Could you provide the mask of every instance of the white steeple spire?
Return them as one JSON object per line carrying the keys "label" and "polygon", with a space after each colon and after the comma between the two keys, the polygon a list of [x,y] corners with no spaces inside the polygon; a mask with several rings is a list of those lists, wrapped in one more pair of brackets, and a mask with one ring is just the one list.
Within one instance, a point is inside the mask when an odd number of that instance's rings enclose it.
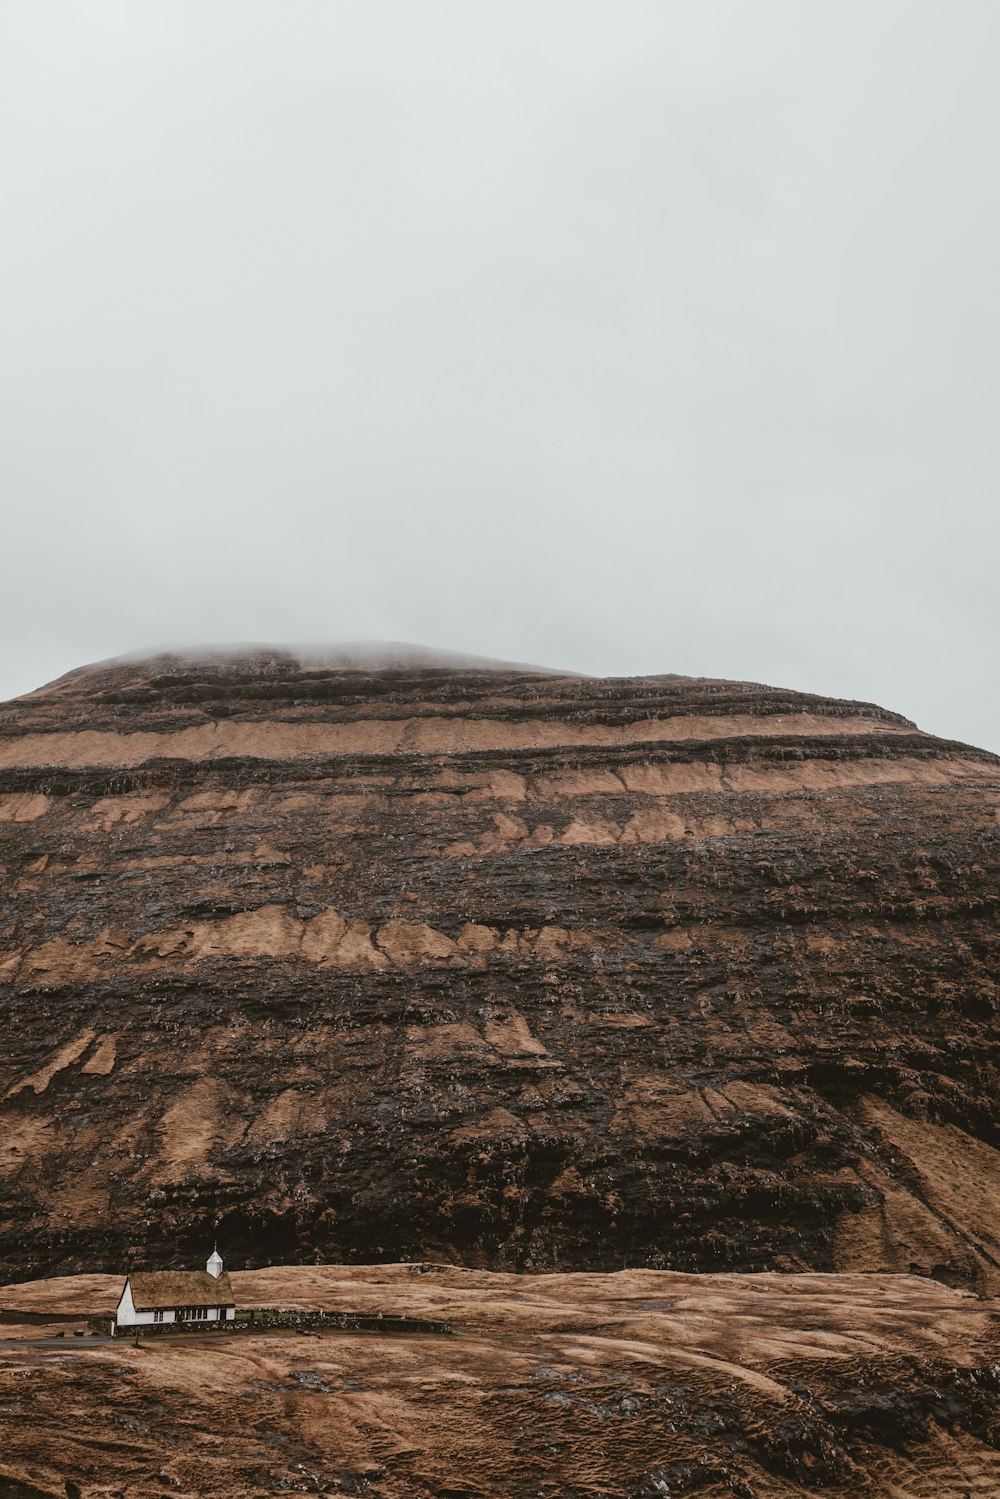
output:
{"label": "white steeple spire", "polygon": [[214,1278],[218,1278],[222,1271],[223,1267],[223,1261],[217,1250],[217,1245],[208,1260],[206,1266],[207,1273]]}

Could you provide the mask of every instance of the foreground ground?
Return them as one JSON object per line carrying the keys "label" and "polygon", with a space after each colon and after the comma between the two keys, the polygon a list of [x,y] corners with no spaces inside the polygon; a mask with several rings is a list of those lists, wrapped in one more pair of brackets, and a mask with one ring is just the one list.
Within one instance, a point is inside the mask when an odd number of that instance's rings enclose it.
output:
{"label": "foreground ground", "polygon": [[873,1275],[691,1276],[653,1271],[523,1277],[432,1266],[276,1268],[232,1276],[239,1303],[402,1313],[451,1321],[454,1338],[386,1338],[345,1334],[245,1336],[98,1344],[70,1337],[59,1347],[35,1342],[48,1330],[114,1306],[119,1277],[80,1276],[0,1288],[0,1309],[52,1312],[50,1327],[4,1322],[0,1327],[0,1494],[3,1499],[126,1499],[153,1494],[243,1496],[293,1492],[347,1493],[382,1499],[569,1499],[574,1496],[730,1495],[761,1499],[812,1492],[886,1495],[896,1499],[986,1499],[1000,1490],[1000,1306],[924,1279]]}

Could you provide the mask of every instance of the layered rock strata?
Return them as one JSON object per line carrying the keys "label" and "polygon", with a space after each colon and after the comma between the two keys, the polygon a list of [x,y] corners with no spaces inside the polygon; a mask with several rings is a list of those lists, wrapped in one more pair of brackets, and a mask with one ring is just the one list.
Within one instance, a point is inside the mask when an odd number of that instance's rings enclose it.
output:
{"label": "layered rock strata", "polygon": [[0,1273],[6,1278],[68,1270],[183,1263],[216,1232],[231,1263],[439,1258],[492,1267],[905,1270],[985,1289],[1000,1283],[997,923],[1000,763],[987,753],[931,737],[884,709],[759,686],[671,677],[602,680],[462,660],[261,650],[91,666],[0,709],[0,1005]]}

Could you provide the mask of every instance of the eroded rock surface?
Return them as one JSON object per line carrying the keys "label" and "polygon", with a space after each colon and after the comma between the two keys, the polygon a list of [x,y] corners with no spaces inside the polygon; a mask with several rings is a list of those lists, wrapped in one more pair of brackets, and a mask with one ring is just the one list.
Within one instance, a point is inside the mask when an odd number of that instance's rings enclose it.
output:
{"label": "eroded rock surface", "polygon": [[995,756],[931,737],[877,707],[746,684],[663,677],[608,681],[429,657],[310,656],[261,648],[238,654],[122,662],[84,669],[0,709],[0,1003],[0,1275],[187,1263],[217,1231],[231,1262],[445,1258],[488,1267],[894,1270],[990,1290],[1000,1278],[997,1032],[999,767]]}

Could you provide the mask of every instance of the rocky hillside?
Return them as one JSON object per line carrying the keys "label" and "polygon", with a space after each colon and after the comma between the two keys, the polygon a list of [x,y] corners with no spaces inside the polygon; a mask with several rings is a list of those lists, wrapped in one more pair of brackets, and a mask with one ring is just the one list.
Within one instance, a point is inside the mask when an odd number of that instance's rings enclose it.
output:
{"label": "rocky hillside", "polygon": [[88,667],[0,709],[0,1003],[0,1276],[200,1260],[215,1231],[230,1263],[437,1258],[499,1268],[904,1270],[986,1290],[1000,1285],[998,760],[986,753],[930,737],[884,709],[759,686],[673,677],[603,680],[410,652],[305,653],[266,649]]}

